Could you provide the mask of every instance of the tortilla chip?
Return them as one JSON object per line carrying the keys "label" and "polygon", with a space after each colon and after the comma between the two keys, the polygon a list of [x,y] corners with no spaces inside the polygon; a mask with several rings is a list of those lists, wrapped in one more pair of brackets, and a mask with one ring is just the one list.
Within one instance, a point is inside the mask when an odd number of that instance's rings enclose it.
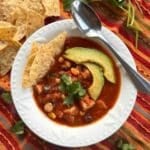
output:
{"label": "tortilla chip", "polygon": [[15,5],[20,4],[25,0],[3,0],[3,2],[1,3],[9,5]]}
{"label": "tortilla chip", "polygon": [[32,48],[30,49],[32,49],[30,54],[28,58],[28,60],[24,73],[23,79],[23,83],[24,87],[30,87],[31,86],[31,82],[29,76],[31,66],[34,60],[39,47],[40,47],[41,44],[35,42],[32,44]]}
{"label": "tortilla chip", "polygon": [[25,14],[24,18],[19,18],[18,16],[16,23],[16,24],[18,27],[17,26],[17,31],[14,37],[14,40],[18,40],[19,41],[25,37],[27,38],[28,37],[34,32],[38,29],[44,25],[44,19],[41,15],[34,11],[28,9],[28,10],[25,11]]}
{"label": "tortilla chip", "polygon": [[60,16],[60,4],[59,0],[42,0],[42,2],[45,8],[45,16]]}
{"label": "tortilla chip", "polygon": [[0,3],[1,4],[3,4],[5,6],[22,7],[20,8],[28,9],[32,10],[38,13],[44,17],[51,16],[60,16],[60,4],[59,0],[16,0],[18,1],[14,0],[2,0],[4,1]]}
{"label": "tortilla chip", "polygon": [[45,9],[41,1],[42,0],[16,0],[18,1],[14,0],[4,0],[3,3],[5,5],[12,5],[10,6],[15,5],[17,5],[15,6],[21,7],[25,9],[29,9],[35,11],[40,14],[43,15],[44,15]]}
{"label": "tortilla chip", "polygon": [[20,40],[24,37],[26,36],[27,37],[29,36],[35,31],[39,28],[43,26],[44,24],[44,18],[38,13],[32,10],[28,9],[24,10],[26,9],[21,8],[19,11],[19,8],[17,12],[16,10],[17,17],[16,20],[16,24],[14,25],[18,26],[16,35],[15,35],[14,39]]}
{"label": "tortilla chip", "polygon": [[27,8],[36,12],[37,13],[41,14],[39,15],[44,15],[45,9],[42,3],[40,2],[43,0],[31,0],[33,1],[29,0],[25,0],[23,4],[22,5],[23,8]]}
{"label": "tortilla chip", "polygon": [[14,11],[13,18],[14,16],[14,21],[15,19],[14,25],[19,26],[25,24],[27,19],[27,12],[25,11],[28,11],[21,7],[16,7]]}
{"label": "tortilla chip", "polygon": [[44,24],[44,20],[43,16],[42,16],[38,13],[32,10],[28,9],[25,10],[24,8],[17,8],[15,14],[16,16],[16,20],[15,24],[17,27],[17,31],[14,37],[14,40],[18,40],[19,41],[23,39],[25,37],[27,38],[29,36],[35,31],[39,28],[43,26]]}
{"label": "tortilla chip", "polygon": [[7,5],[7,6],[1,3],[0,4],[0,19],[1,21],[5,21],[11,23],[15,22],[14,21],[14,18],[13,18],[15,7],[10,6],[12,5]]}
{"label": "tortilla chip", "polygon": [[10,41],[8,42],[9,44],[7,47],[0,51],[0,75],[2,76],[8,73],[11,68],[12,64],[17,53],[20,46],[19,43],[18,43],[14,41]]}
{"label": "tortilla chip", "polygon": [[28,10],[27,13],[27,18],[26,22],[27,28],[27,36],[31,35],[34,31],[38,29],[44,25],[44,20],[43,16],[42,16],[38,13],[34,11],[30,10]]}
{"label": "tortilla chip", "polygon": [[0,4],[0,20],[3,21],[10,23],[15,26],[19,26],[23,24],[25,24],[26,20],[26,13],[24,9],[16,6],[8,5],[4,5]]}
{"label": "tortilla chip", "polygon": [[13,40],[17,41],[21,41],[22,39],[26,37],[27,33],[27,26],[23,24],[17,27],[17,31],[13,38]]}
{"label": "tortilla chip", "polygon": [[32,34],[35,31],[44,25],[44,20],[46,17],[47,16],[59,16],[60,14],[59,0],[16,0],[2,0],[4,1],[0,3],[0,20],[9,22],[15,26],[16,26],[16,33],[14,37],[14,40],[20,41],[25,38],[26,38]]}
{"label": "tortilla chip", "polygon": [[12,39],[15,34],[17,30],[15,26],[10,23],[2,21],[0,21],[0,40],[5,40],[6,39],[7,40]]}
{"label": "tortilla chip", "polygon": [[[13,1],[5,3],[0,5],[0,20],[9,22],[15,26],[16,26],[16,33],[14,37],[15,40],[19,40],[19,41],[25,37],[26,37],[30,36],[33,32],[44,25],[44,16],[43,16],[39,13],[35,11],[33,10],[35,9],[28,9],[30,8],[29,6],[23,7],[23,3],[24,5],[26,1],[27,3],[27,0],[22,3],[20,5],[16,3],[17,4],[10,4],[14,2]],[[34,3],[36,3],[35,1]],[[28,2],[29,4],[29,1]]]}
{"label": "tortilla chip", "polygon": [[8,43],[2,40],[0,40],[0,51],[7,47]]}
{"label": "tortilla chip", "polygon": [[12,26],[14,26],[10,23],[5,21],[0,21],[0,27],[2,27],[9,26],[7,27]]}
{"label": "tortilla chip", "polygon": [[43,44],[37,43],[39,44],[36,48],[36,53],[34,57],[32,57],[35,51],[32,45],[32,51],[28,58],[28,62],[26,66],[24,75],[23,80],[23,87],[29,87],[36,84],[42,77],[44,77],[49,70],[52,65],[53,65],[55,56],[60,54],[62,51],[67,34],[68,33],[64,32],[60,34],[55,38],[49,42],[45,44]]}

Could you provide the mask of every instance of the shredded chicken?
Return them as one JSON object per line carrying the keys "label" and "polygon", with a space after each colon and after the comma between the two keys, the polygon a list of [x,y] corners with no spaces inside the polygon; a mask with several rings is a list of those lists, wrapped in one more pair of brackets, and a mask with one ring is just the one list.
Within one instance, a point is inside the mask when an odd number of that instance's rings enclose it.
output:
{"label": "shredded chicken", "polygon": [[95,105],[95,101],[93,101],[93,100],[88,97],[90,96],[85,96],[80,102],[80,106],[82,107],[83,111],[86,111],[90,109]]}

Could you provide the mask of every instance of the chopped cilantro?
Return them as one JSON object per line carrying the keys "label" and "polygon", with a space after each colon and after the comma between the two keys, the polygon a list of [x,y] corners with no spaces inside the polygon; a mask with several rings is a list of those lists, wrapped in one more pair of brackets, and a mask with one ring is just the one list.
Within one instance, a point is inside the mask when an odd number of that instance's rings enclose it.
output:
{"label": "chopped cilantro", "polygon": [[83,87],[82,87],[80,82],[74,82],[69,86],[68,91],[68,92],[72,94],[72,95],[76,95],[76,96],[80,97],[84,96],[86,92],[84,88],[83,90]]}
{"label": "chopped cilantro", "polygon": [[25,125],[24,125],[23,121],[19,120],[21,121],[16,122],[16,123],[11,129],[11,131],[17,135],[21,135],[24,134],[24,129]]}
{"label": "chopped cilantro", "polygon": [[8,104],[12,103],[12,99],[11,94],[10,92],[5,92],[1,94],[1,96],[5,103],[6,102]]}
{"label": "chopped cilantro", "polygon": [[61,76],[61,80],[64,84],[69,85],[72,83],[72,80],[70,76],[66,74],[64,74]]}
{"label": "chopped cilantro", "polygon": [[64,104],[68,106],[72,105],[73,104],[75,99],[79,99],[85,95],[86,94],[86,90],[82,87],[81,83],[78,81],[73,82],[70,76],[66,74],[63,74],[61,77],[60,90],[66,94],[67,95],[68,95],[64,100]]}
{"label": "chopped cilantro", "polygon": [[70,9],[71,5],[74,0],[63,0],[63,6],[65,11],[70,11]]}
{"label": "chopped cilantro", "polygon": [[64,103],[62,103],[68,106],[73,105],[74,101],[74,99],[72,95],[67,96],[64,100]]}
{"label": "chopped cilantro", "polygon": [[119,139],[121,140],[117,141],[117,146],[118,150],[135,150],[135,148],[133,147],[134,146],[122,139]]}
{"label": "chopped cilantro", "polygon": [[64,92],[68,90],[66,89],[71,83],[72,85],[72,81],[71,77],[66,74],[63,74],[61,77],[61,83],[59,87],[60,90]]}

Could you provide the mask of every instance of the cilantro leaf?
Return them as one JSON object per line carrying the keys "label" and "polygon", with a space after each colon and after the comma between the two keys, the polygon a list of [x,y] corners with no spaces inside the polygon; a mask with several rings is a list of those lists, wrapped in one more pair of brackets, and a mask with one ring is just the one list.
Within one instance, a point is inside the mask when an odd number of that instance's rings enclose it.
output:
{"label": "cilantro leaf", "polygon": [[69,85],[72,83],[72,80],[70,76],[66,74],[64,74],[61,76],[61,80],[64,84]]}
{"label": "cilantro leaf", "polygon": [[69,87],[68,92],[72,94],[72,95],[76,95],[80,97],[84,96],[86,92],[85,93],[85,89],[82,88],[84,87],[82,87],[80,82],[73,82]]}
{"label": "cilantro leaf", "polygon": [[24,125],[23,121],[19,120],[21,121],[16,122],[16,123],[11,129],[11,131],[17,135],[21,135],[24,134],[24,129],[25,125]]}
{"label": "cilantro leaf", "polygon": [[8,104],[12,103],[12,99],[11,94],[10,92],[5,92],[1,94],[1,96],[5,103],[6,102]]}
{"label": "cilantro leaf", "polygon": [[81,88],[79,92],[78,93],[79,97],[81,97],[85,96],[86,92],[86,90],[82,88]]}
{"label": "cilantro leaf", "polygon": [[134,147],[130,144],[126,143],[122,145],[122,150],[134,150]]}
{"label": "cilantro leaf", "polygon": [[68,87],[68,93],[71,93],[73,95],[77,94],[79,90],[79,83],[75,82],[73,83],[69,86]]}
{"label": "cilantro leaf", "polygon": [[64,92],[67,90],[67,85],[68,87],[71,83],[72,85],[72,80],[70,76],[66,74],[63,74],[61,77],[61,84],[59,85],[59,89]]}
{"label": "cilantro leaf", "polygon": [[67,105],[68,106],[73,105],[74,101],[74,99],[73,95],[69,95],[69,96],[65,98],[63,104]]}
{"label": "cilantro leaf", "polygon": [[122,139],[119,139],[121,140],[117,141],[117,146],[118,150],[135,150],[135,148],[133,147],[134,146]]}
{"label": "cilantro leaf", "polygon": [[125,0],[109,0],[109,2],[113,5],[117,7],[121,7],[125,4]]}
{"label": "cilantro leaf", "polygon": [[70,9],[71,5],[74,0],[63,0],[63,6],[65,11],[70,11]]}

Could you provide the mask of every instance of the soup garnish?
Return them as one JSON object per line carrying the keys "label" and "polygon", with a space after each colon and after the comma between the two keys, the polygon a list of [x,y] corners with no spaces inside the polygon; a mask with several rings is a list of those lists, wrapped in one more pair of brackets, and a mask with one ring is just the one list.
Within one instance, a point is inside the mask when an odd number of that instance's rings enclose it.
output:
{"label": "soup garnish", "polygon": [[72,81],[71,77],[68,75],[64,74],[61,76],[60,91],[61,91],[67,95],[67,97],[65,97],[63,104],[67,105],[68,106],[73,105],[75,100],[80,100],[84,95],[85,97],[86,91],[85,89],[84,89],[79,81]]}

